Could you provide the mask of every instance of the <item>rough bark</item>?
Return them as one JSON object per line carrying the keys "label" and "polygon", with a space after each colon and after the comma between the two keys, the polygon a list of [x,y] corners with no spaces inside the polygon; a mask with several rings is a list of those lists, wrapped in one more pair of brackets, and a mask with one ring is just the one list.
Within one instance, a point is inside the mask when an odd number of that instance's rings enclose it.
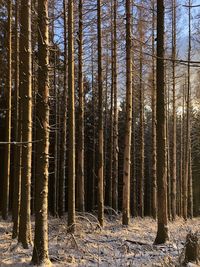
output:
{"label": "rough bark", "polygon": [[172,62],[172,77],[173,97],[173,122],[172,141],[172,169],[171,196],[171,210],[172,220],[175,220],[176,216],[176,198],[177,200],[176,192],[176,188],[177,180],[176,175],[177,177],[176,170],[177,166],[176,165],[176,115],[177,117],[176,110],[176,62],[175,64],[176,56],[176,0],[173,0],[172,15],[172,57],[173,61]]}
{"label": "rough bark", "polygon": [[118,102],[118,98],[117,77],[117,2],[118,1],[114,0],[113,7],[113,87],[114,109],[113,128],[114,126],[113,133],[113,176],[112,183],[113,181],[112,190],[112,203],[113,209],[118,210],[118,149]]}
{"label": "rough bark", "polygon": [[157,74],[156,78],[157,86],[157,106],[156,104],[157,110],[156,114],[157,122],[157,129],[156,127],[157,135],[157,184],[158,188],[157,192],[158,202],[158,214],[157,212],[158,220],[158,224],[157,235],[155,240],[155,244],[159,244],[164,243],[168,240],[168,232],[167,201],[167,185],[166,152],[166,124],[165,101],[165,97],[164,74],[164,16],[164,0],[157,0]]}
{"label": "rough bark", "polygon": [[131,139],[132,117],[132,64],[131,41],[131,2],[130,0],[126,0],[126,5],[125,9],[126,15],[126,113],[125,136],[125,148],[124,152],[123,175],[123,196],[122,211],[123,213],[122,218],[122,222],[125,226],[129,224],[130,216],[130,165],[131,161],[130,157],[131,145]]}
{"label": "rough bark", "polygon": [[32,239],[31,232],[31,217],[30,219],[31,211],[30,207],[31,203],[31,181],[32,159],[32,61],[31,57],[32,53],[31,40],[31,0],[21,0],[21,12],[20,19],[21,17],[20,44],[20,84],[22,111],[22,142],[28,142],[22,146],[22,158],[21,163],[23,167],[21,169],[21,196],[20,213],[19,232],[18,241],[21,242],[24,248],[28,248],[31,243]]}
{"label": "rough bark", "polygon": [[6,90],[5,94],[6,98],[6,123],[5,142],[8,142],[5,146],[5,162],[3,186],[2,213],[2,218],[6,221],[8,217],[9,205],[9,199],[10,177],[10,161],[11,143],[10,145],[11,137],[11,102],[12,80],[12,0],[8,0],[7,3],[8,20],[7,21],[7,33],[8,31],[7,38],[7,71]]}
{"label": "rough bark", "polygon": [[59,210],[58,208],[59,215],[61,218],[64,214],[65,208],[65,193],[66,173],[66,150],[67,130],[67,12],[67,5],[66,0],[63,0],[64,23],[64,82],[63,99],[61,100],[63,104],[62,128],[61,133],[62,133],[61,140],[61,150],[60,167],[61,167],[60,171],[59,188]]}
{"label": "rough bark", "polygon": [[190,142],[190,121],[191,93],[191,83],[190,70],[191,50],[191,4],[191,0],[189,0],[189,5],[188,12],[189,12],[188,16],[189,24],[189,34],[188,52],[188,64],[187,83],[187,92],[186,111],[186,133],[185,152],[185,172],[183,178],[183,217],[186,221],[187,220],[188,214],[188,190],[189,170],[189,160],[190,154],[189,150]]}
{"label": "rough bark", "polygon": [[140,50],[139,69],[140,76],[139,87],[139,108],[140,126],[139,130],[140,146],[139,156],[140,158],[139,177],[139,203],[138,208],[139,208],[138,212],[140,217],[144,217],[144,95],[143,76],[143,33],[142,10],[140,9],[139,19],[140,19],[138,27],[139,27],[140,42]]}
{"label": "rough bark", "polygon": [[104,220],[104,154],[103,133],[103,93],[102,72],[102,42],[101,21],[101,0],[97,0],[97,24],[98,46],[98,116],[99,114],[98,123],[98,219],[101,226],[103,226]]}
{"label": "rough bark", "polygon": [[74,99],[74,42],[73,38],[74,28],[74,22],[73,15],[74,9],[73,0],[69,0],[68,3],[68,89],[69,99],[68,103],[69,107],[69,161],[68,166],[69,170],[68,175],[68,226],[69,226],[72,233],[75,229],[75,109],[74,104],[75,106]]}
{"label": "rough bark", "polygon": [[[20,1],[16,0],[15,7],[15,124],[15,141],[20,143],[21,139],[21,102],[20,104],[21,95],[19,91],[19,2]],[[21,183],[21,146],[15,146],[14,151],[14,181],[13,204],[13,227],[12,238],[16,238],[18,236],[19,226],[19,217],[20,205]]]}
{"label": "rough bark", "polygon": [[155,54],[155,43],[154,45],[155,35],[154,33],[155,29],[155,4],[154,0],[152,2],[153,17],[152,15],[152,216],[155,220],[157,216],[157,188],[156,169],[156,164],[157,166],[156,157],[156,94],[155,75],[155,58],[154,60]]}
{"label": "rough bark", "polygon": [[37,115],[38,119],[37,132],[37,140],[41,140],[41,142],[38,142],[37,149],[37,158],[35,188],[35,232],[33,253],[32,260],[33,265],[43,265],[48,266],[50,263],[48,252],[48,180],[49,172],[48,174],[49,154],[49,69],[49,43],[48,20],[48,0],[39,0],[38,3],[38,62],[39,66],[38,71],[38,84],[37,107]]}
{"label": "rough bark", "polygon": [[78,119],[79,123],[78,144],[78,174],[77,172],[78,178],[77,176],[78,184],[78,207],[79,211],[84,211],[85,209],[85,197],[84,176],[84,94],[83,73],[83,42],[83,13],[82,15],[83,9],[83,1],[79,0],[79,22],[78,43],[78,77],[79,99],[79,114]]}

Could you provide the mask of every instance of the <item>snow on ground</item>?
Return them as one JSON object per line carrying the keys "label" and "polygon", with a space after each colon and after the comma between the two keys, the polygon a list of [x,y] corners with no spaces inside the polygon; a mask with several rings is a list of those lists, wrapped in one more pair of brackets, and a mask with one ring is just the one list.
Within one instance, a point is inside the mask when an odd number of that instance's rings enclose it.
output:
{"label": "snow on ground", "polygon": [[[99,266],[104,267],[111,266],[115,267],[122,266],[131,266],[135,267],[140,266],[180,266],[179,261],[182,257],[186,234],[191,230],[196,231],[200,231],[200,217],[186,222],[180,219],[173,223],[169,223],[170,240],[167,244],[157,246],[153,245],[156,234],[157,223],[149,217],[144,219],[138,218],[131,219],[131,223],[129,227],[121,226],[121,217],[107,216],[104,228],[101,229],[95,216],[88,213],[77,215],[76,233],[73,235],[68,233],[67,222],[67,218],[61,219],[49,218],[49,250],[50,258],[54,266]],[[12,226],[12,222],[5,222],[1,220],[0,223],[0,266],[30,266],[32,252],[32,248],[25,250],[11,238]]]}

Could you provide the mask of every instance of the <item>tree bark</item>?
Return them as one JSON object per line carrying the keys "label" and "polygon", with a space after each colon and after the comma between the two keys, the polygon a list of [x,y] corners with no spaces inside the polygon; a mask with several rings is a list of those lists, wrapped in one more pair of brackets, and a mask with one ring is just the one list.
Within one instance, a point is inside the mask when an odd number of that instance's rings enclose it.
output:
{"label": "tree bark", "polygon": [[104,220],[104,154],[103,133],[103,93],[102,72],[102,42],[101,21],[101,0],[97,0],[97,23],[98,45],[98,116],[99,114],[98,122],[98,219],[101,226],[103,226]]}
{"label": "tree bark", "polygon": [[153,15],[152,18],[152,216],[155,220],[157,216],[157,185],[156,172],[157,168],[156,155],[156,94],[155,75],[155,58],[154,60],[155,54],[155,46],[154,44],[155,40],[155,36],[154,32],[155,28],[155,4],[154,0],[152,2]]}
{"label": "tree bark", "polygon": [[126,5],[125,9],[126,15],[126,114],[125,137],[125,148],[124,152],[123,175],[123,194],[122,213],[123,211],[122,220],[122,224],[127,225],[129,224],[130,216],[130,165],[131,161],[130,157],[131,145],[131,139],[132,117],[132,56],[131,49],[132,51],[131,42],[131,2],[130,0],[126,0]]}
{"label": "tree bark", "polygon": [[73,0],[69,0],[68,3],[68,82],[69,104],[69,162],[68,185],[68,226],[69,226],[72,233],[75,229],[75,109],[74,104],[75,106],[74,99],[74,39],[73,41],[74,25],[73,13],[74,11]]}
{"label": "tree bark", "polygon": [[38,84],[37,115],[38,119],[37,132],[37,140],[43,140],[37,143],[37,159],[35,187],[35,229],[34,246],[32,260],[33,265],[42,265],[48,266],[50,263],[48,252],[48,180],[49,172],[48,174],[49,156],[49,43],[48,20],[48,0],[39,0],[38,3],[38,62],[39,66],[38,71]]}
{"label": "tree bark", "polygon": [[20,42],[20,88],[22,99],[21,98],[22,108],[22,142],[28,142],[22,146],[22,160],[21,162],[23,167],[21,169],[21,198],[20,211],[19,234],[18,241],[21,242],[24,248],[28,248],[32,241],[31,230],[31,217],[30,219],[31,211],[30,207],[31,203],[31,181],[32,159],[32,94],[32,61],[31,57],[32,53],[31,38],[31,0],[21,0],[21,19]]}
{"label": "tree bark", "polygon": [[139,201],[138,206],[139,210],[139,215],[140,217],[144,217],[144,96],[143,77],[143,32],[142,11],[140,7],[139,15],[140,19],[138,27],[139,25],[140,45],[140,50],[139,69],[140,74],[139,89],[139,108],[140,116],[139,114],[140,120],[139,132],[140,144],[140,148],[139,154],[140,159],[139,176]]}
{"label": "tree bark", "polygon": [[114,109],[113,128],[114,126],[113,133],[113,175],[112,184],[113,182],[112,189],[112,203],[113,209],[118,210],[118,149],[119,151],[118,144],[118,98],[117,77],[117,2],[118,1],[114,0],[113,9],[113,87]]}
{"label": "tree bark", "polygon": [[84,178],[84,94],[83,73],[83,42],[83,13],[82,15],[83,9],[83,1],[79,0],[79,22],[78,43],[78,77],[79,99],[79,117],[78,119],[79,123],[78,144],[78,178],[77,176],[78,184],[78,207],[79,211],[84,211],[85,209],[85,188],[84,183],[85,185]]}
{"label": "tree bark", "polygon": [[65,210],[65,193],[66,173],[66,150],[67,130],[67,12],[67,5],[66,0],[63,0],[64,23],[64,85],[63,98],[61,101],[63,104],[63,113],[62,124],[62,128],[61,133],[62,131],[61,142],[61,153],[60,164],[61,168],[60,170],[59,189],[59,210],[58,208],[59,215],[61,218],[64,214]]}
{"label": "tree bark", "polygon": [[173,0],[172,15],[172,60],[173,58],[172,65],[172,76],[173,96],[173,122],[172,141],[172,181],[171,186],[172,184],[171,191],[171,202],[172,208],[171,212],[172,216],[172,220],[175,220],[176,216],[176,203],[177,199],[176,194],[176,183],[177,185],[176,170],[177,166],[176,165],[176,115],[177,117],[176,110],[176,62],[175,64],[176,56],[176,0]]}
{"label": "tree bark", "polygon": [[8,32],[7,37],[7,73],[6,94],[5,92],[6,98],[6,125],[5,142],[7,142],[6,146],[5,147],[5,163],[4,178],[3,189],[2,218],[6,221],[8,217],[9,205],[9,200],[10,178],[10,161],[11,143],[10,145],[11,139],[11,102],[12,80],[12,0],[7,1],[7,10],[8,14],[7,29]]}
{"label": "tree bark", "polygon": [[165,101],[165,97],[164,74],[164,0],[157,0],[157,75],[156,79],[157,85],[157,106],[156,104],[157,110],[156,114],[157,122],[157,129],[156,127],[157,135],[157,183],[158,187],[157,191],[158,203],[158,222],[157,235],[155,240],[155,244],[159,244],[164,243],[169,239],[168,234],[168,228],[167,205],[167,185],[166,152],[166,124]]}
{"label": "tree bark", "polygon": [[[17,142],[21,142],[21,101],[20,103],[21,95],[19,89],[19,2],[20,1],[16,0],[15,7],[15,118],[16,122],[15,127],[15,141]],[[13,227],[12,238],[16,238],[18,236],[19,228],[19,220],[21,189],[21,146],[15,146],[14,155],[14,182],[13,203]]]}

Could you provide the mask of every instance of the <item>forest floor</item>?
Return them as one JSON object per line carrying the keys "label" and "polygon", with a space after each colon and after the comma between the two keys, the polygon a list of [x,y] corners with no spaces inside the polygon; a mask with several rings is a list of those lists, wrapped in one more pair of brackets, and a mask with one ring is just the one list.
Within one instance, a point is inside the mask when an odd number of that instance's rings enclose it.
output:
{"label": "forest floor", "polygon": [[[67,218],[59,219],[49,218],[49,250],[50,258],[54,266],[111,266],[115,267],[122,266],[130,266],[134,267],[141,266],[180,266],[180,262],[183,257],[184,247],[186,235],[190,230],[195,231],[200,231],[200,217],[186,222],[181,219],[177,219],[174,223],[169,223],[170,240],[167,244],[155,246],[153,244],[156,234],[157,223],[149,217],[144,219],[138,218],[131,219],[131,223],[129,227],[122,226],[120,217],[106,216],[105,225],[103,229],[99,227],[98,222],[95,216],[88,213],[83,214],[78,214],[77,218],[76,231],[74,235],[68,233],[67,224]],[[32,251],[32,247],[26,250],[22,249],[21,245],[18,245],[16,240],[12,240],[11,236],[12,228],[12,223],[0,220],[0,266],[30,266]]]}

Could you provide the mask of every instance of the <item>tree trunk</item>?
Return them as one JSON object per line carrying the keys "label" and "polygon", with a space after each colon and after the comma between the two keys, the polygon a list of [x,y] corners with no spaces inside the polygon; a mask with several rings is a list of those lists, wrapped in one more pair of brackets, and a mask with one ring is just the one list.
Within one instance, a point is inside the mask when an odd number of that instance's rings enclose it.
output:
{"label": "tree trunk", "polygon": [[167,206],[167,185],[166,152],[166,124],[165,101],[165,97],[164,74],[164,16],[164,0],[157,0],[157,78],[156,76],[157,84],[157,111],[156,115],[157,121],[157,129],[156,127],[157,133],[157,182],[158,188],[157,192],[158,202],[158,224],[157,235],[155,240],[155,244],[159,244],[164,243],[169,239],[168,234],[168,229]]}
{"label": "tree trunk", "polygon": [[118,98],[117,77],[117,2],[118,1],[114,0],[113,9],[113,71],[113,87],[114,109],[113,128],[114,126],[113,133],[113,176],[112,183],[113,181],[112,190],[112,205],[113,209],[118,210],[118,149],[118,102]]}
{"label": "tree trunk", "polygon": [[192,170],[192,164],[191,147],[191,140],[188,142],[190,142],[189,147],[190,145],[189,150],[189,165],[188,182],[188,216],[191,220],[193,217],[193,187]]}
{"label": "tree trunk", "polygon": [[132,117],[132,64],[132,57],[131,48],[132,44],[131,39],[131,2],[130,0],[126,0],[126,8],[125,6],[126,12],[126,66],[126,114],[125,137],[125,148],[124,152],[123,175],[123,202],[122,211],[123,213],[122,218],[122,222],[125,226],[129,224],[130,216],[130,165],[131,161],[130,157],[131,145],[131,139]]}
{"label": "tree trunk", "polygon": [[5,142],[7,142],[6,146],[5,147],[5,167],[4,176],[3,193],[2,214],[2,218],[6,221],[8,217],[9,205],[9,198],[10,176],[10,157],[11,147],[10,143],[11,139],[11,102],[12,80],[12,0],[9,0],[7,3],[8,20],[7,25],[7,60],[7,75],[6,94],[5,92],[6,100],[6,132],[5,136],[6,136]]}
{"label": "tree trunk", "polygon": [[35,187],[35,229],[34,246],[32,260],[33,265],[40,265],[44,264],[46,266],[50,263],[48,253],[48,180],[49,172],[48,174],[49,154],[49,69],[49,44],[48,21],[48,0],[39,0],[38,3],[38,61],[39,66],[38,71],[38,88],[37,111],[37,116],[39,122],[37,126],[37,140],[43,140],[37,143],[37,159]]}
{"label": "tree trunk", "polygon": [[156,95],[155,76],[155,58],[154,60],[155,54],[155,46],[154,44],[155,40],[155,36],[154,32],[155,28],[155,4],[154,0],[153,0],[152,5],[153,12],[152,23],[152,216],[155,220],[157,216],[157,190],[156,171],[156,164],[157,166],[156,157]]}
{"label": "tree trunk", "polygon": [[191,93],[190,74],[190,70],[191,50],[191,0],[189,0],[189,35],[188,54],[188,62],[187,85],[187,98],[186,117],[186,135],[185,154],[185,174],[183,178],[183,217],[186,221],[187,220],[188,214],[188,189],[189,171],[189,160],[190,154],[189,150],[190,142],[190,114],[191,102],[190,104],[191,98]]}
{"label": "tree trunk", "polygon": [[139,89],[139,98],[140,126],[139,130],[140,146],[139,156],[140,160],[139,173],[139,201],[138,206],[139,210],[139,215],[140,217],[144,217],[144,96],[143,77],[143,33],[142,10],[140,9],[139,13],[140,13],[139,17],[140,17],[139,25],[140,45],[140,50],[139,69],[140,74]]}
{"label": "tree trunk", "polygon": [[172,65],[172,76],[173,96],[173,122],[172,141],[172,173],[171,192],[171,204],[172,208],[171,212],[172,216],[172,220],[175,220],[176,216],[176,198],[177,200],[176,193],[176,186],[177,182],[176,175],[176,167],[177,169],[176,162],[176,115],[177,117],[176,110],[176,62],[175,64],[176,56],[176,0],[173,0],[172,15],[172,60],[173,58]]}
{"label": "tree trunk", "polygon": [[102,72],[102,42],[101,21],[101,0],[97,0],[97,23],[98,45],[98,116],[99,114],[98,123],[98,219],[101,226],[103,226],[104,220],[104,158],[103,131],[103,93]]}
{"label": "tree trunk", "polygon": [[72,233],[75,229],[75,123],[74,90],[74,42],[73,38],[74,28],[74,22],[73,15],[74,9],[73,4],[73,0],[69,0],[68,3],[68,81],[69,103],[69,159],[68,186],[68,226],[69,226]]}
{"label": "tree trunk", "polygon": [[[20,1],[16,0],[15,7],[15,123],[16,121],[15,128],[15,141],[20,143],[21,139],[21,101],[20,103],[21,95],[19,89],[19,2]],[[18,236],[19,228],[19,218],[20,206],[21,184],[21,146],[15,146],[14,155],[14,182],[13,203],[13,229],[12,238],[16,238]]]}
{"label": "tree trunk", "polygon": [[79,22],[78,43],[78,58],[79,56],[78,63],[78,77],[79,99],[79,120],[78,118],[79,123],[78,144],[78,178],[77,176],[78,184],[78,207],[79,211],[84,211],[85,209],[85,198],[84,177],[84,94],[83,73],[83,58],[82,60],[83,54],[83,14],[82,16],[83,8],[83,1],[79,0]]}
{"label": "tree trunk", "polygon": [[31,217],[30,219],[31,212],[30,208],[31,200],[31,181],[32,159],[32,62],[31,57],[32,53],[31,40],[31,0],[21,0],[21,20],[20,43],[20,89],[22,97],[21,99],[22,109],[22,142],[28,142],[22,146],[22,157],[21,182],[21,200],[20,211],[19,234],[18,241],[21,242],[24,248],[28,248],[31,243],[32,239],[31,234]]}
{"label": "tree trunk", "polygon": [[66,150],[67,130],[67,12],[67,5],[66,0],[63,0],[64,23],[64,85],[63,98],[61,101],[63,104],[63,113],[62,124],[62,128],[61,133],[62,131],[61,142],[61,154],[60,163],[61,169],[60,169],[59,190],[59,207],[58,211],[60,217],[64,215],[65,207],[65,192],[66,172]]}
{"label": "tree trunk", "polygon": [[96,183],[96,121],[95,117],[96,111],[96,92],[94,82],[94,55],[93,43],[92,45],[91,57],[92,65],[92,71],[91,69],[92,77],[92,102],[93,120],[93,128],[92,149],[92,202],[91,204],[92,210],[94,209],[96,201],[95,193]]}

